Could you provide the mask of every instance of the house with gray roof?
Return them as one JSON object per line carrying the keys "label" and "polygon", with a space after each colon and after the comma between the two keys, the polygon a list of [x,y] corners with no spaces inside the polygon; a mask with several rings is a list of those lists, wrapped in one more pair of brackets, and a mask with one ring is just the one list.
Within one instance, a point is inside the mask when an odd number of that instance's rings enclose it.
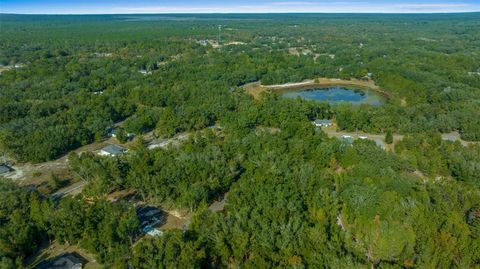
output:
{"label": "house with gray roof", "polygon": [[0,175],[6,174],[11,172],[14,171],[11,167],[5,164],[0,164]]}
{"label": "house with gray roof", "polygon": [[137,217],[139,221],[141,231],[144,233],[154,237],[162,236],[163,232],[155,227],[166,221],[166,214],[160,209],[156,207],[150,206],[140,206],[136,209]]}
{"label": "house with gray roof", "polygon": [[121,155],[127,152],[128,151],[127,149],[117,145],[109,145],[100,150],[99,155],[104,156],[112,156],[112,157]]}
{"label": "house with gray roof", "polygon": [[73,253],[65,253],[52,259],[47,260],[42,262],[35,267],[37,269],[82,269],[83,267],[88,261],[84,258],[75,252],[71,252]]}
{"label": "house with gray roof", "polygon": [[333,125],[332,120],[326,119],[317,119],[314,121],[314,125],[318,127],[328,127]]}

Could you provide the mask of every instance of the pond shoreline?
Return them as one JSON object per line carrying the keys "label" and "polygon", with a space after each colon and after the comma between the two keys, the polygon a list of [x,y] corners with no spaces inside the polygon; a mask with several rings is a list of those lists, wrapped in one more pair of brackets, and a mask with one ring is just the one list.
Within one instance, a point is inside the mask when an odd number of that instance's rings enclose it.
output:
{"label": "pond shoreline", "polygon": [[275,91],[296,90],[303,90],[311,88],[327,88],[336,86],[361,90],[371,90],[376,92],[380,94],[388,100],[390,97],[389,93],[385,92],[378,86],[377,86],[373,80],[362,80],[354,79],[348,80],[325,78],[316,78],[318,79],[303,80],[305,81],[294,83],[289,83],[273,85],[261,85],[261,82],[256,82],[247,84],[243,86],[247,93],[251,94],[255,99],[259,99],[263,92]]}

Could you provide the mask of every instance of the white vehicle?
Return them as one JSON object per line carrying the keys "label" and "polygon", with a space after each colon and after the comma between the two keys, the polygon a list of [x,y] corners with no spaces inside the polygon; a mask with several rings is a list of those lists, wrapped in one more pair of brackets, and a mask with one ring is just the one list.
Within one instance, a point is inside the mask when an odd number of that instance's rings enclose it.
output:
{"label": "white vehicle", "polygon": [[365,140],[369,138],[366,136],[359,136],[358,138],[362,140]]}

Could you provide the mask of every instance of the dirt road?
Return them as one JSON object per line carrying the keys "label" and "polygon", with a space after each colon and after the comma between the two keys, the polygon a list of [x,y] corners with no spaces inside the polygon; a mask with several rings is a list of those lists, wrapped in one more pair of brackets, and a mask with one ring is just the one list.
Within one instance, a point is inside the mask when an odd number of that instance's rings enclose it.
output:
{"label": "dirt road", "polygon": [[72,184],[55,192],[55,193],[50,196],[55,199],[60,199],[65,196],[68,195],[74,195],[80,193],[83,189],[87,183],[88,182],[83,181],[79,181],[79,182]]}
{"label": "dirt road", "polygon": [[[341,138],[343,135],[350,136],[355,139],[359,139],[361,137],[366,137],[366,138],[374,141],[377,145],[383,149],[393,150],[395,144],[403,139],[405,135],[394,134],[393,137],[394,142],[389,145],[385,143],[385,134],[372,134],[360,132],[350,132],[336,131],[335,127],[321,128],[329,137]],[[453,141],[451,142],[459,141],[462,145],[466,147],[470,145],[478,144],[480,142],[471,142],[462,140],[460,134],[457,132],[451,132],[453,133],[442,134],[442,139],[446,141]]]}
{"label": "dirt road", "polygon": [[181,134],[175,136],[175,137],[167,139],[154,139],[148,143],[148,149],[150,150],[158,148],[166,148],[170,145],[177,146],[179,146],[182,141],[188,140],[190,134],[188,133],[183,133]]}
{"label": "dirt road", "polygon": [[[12,166],[15,171],[6,175],[6,178],[17,181],[20,185],[39,185],[47,181],[53,175],[63,179],[71,177],[68,165],[68,156],[65,155],[58,159],[46,162],[34,164],[28,163],[16,164]],[[92,152],[101,149],[107,145],[117,142],[113,137],[104,141],[92,143],[79,148],[73,151],[78,154],[85,152]]]}

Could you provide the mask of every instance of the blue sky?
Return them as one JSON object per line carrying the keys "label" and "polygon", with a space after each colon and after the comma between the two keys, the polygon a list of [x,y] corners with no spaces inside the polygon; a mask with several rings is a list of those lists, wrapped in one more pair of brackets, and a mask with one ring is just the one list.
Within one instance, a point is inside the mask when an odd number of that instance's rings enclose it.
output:
{"label": "blue sky", "polygon": [[419,13],[442,12],[463,12],[480,11],[480,0],[462,0],[458,1],[446,0],[422,0],[418,1],[408,0],[313,0],[298,1],[292,0],[242,0],[236,1],[224,0],[135,0],[34,0],[0,0],[0,13],[24,13],[29,14],[33,13],[48,14],[107,14],[130,13],[251,13],[316,12],[339,13],[345,12],[362,13]]}

